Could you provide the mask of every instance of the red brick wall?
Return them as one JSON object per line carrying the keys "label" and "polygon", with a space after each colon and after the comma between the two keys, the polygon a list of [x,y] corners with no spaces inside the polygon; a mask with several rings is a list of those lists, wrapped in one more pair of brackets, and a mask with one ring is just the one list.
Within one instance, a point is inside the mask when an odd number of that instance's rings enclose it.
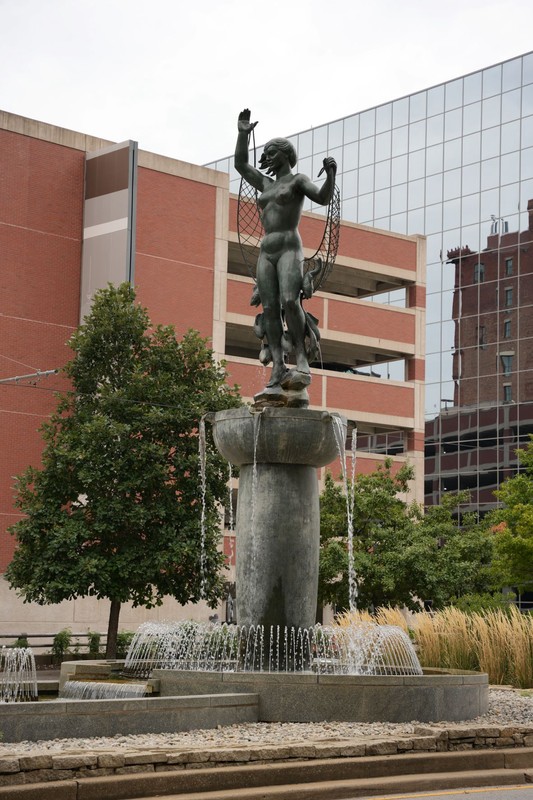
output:
{"label": "red brick wall", "polygon": [[402,313],[392,308],[380,307],[374,304],[368,303],[353,304],[330,299],[328,314],[328,328],[332,330],[341,331],[354,334],[372,336],[410,344],[414,344],[415,334],[415,318],[413,314]]}
{"label": "red brick wall", "polygon": [[387,381],[366,381],[355,378],[338,378],[328,377],[326,407],[346,409],[355,408],[360,412],[387,415],[392,417],[401,416],[412,418],[414,411],[414,399],[412,385],[394,385]]}
{"label": "red brick wall", "polygon": [[[0,131],[0,291],[2,299],[0,322],[0,377],[9,377],[63,366],[70,352],[65,343],[78,324],[84,172],[84,154],[79,151],[5,131]],[[13,476],[19,473],[29,464],[39,464],[42,443],[38,428],[55,406],[52,390],[60,388],[61,384],[56,377],[41,380],[37,386],[0,384],[0,571],[4,570],[12,555],[14,542],[4,531],[19,518],[13,506]]]}
{"label": "red brick wall", "polygon": [[375,230],[346,226],[342,226],[339,247],[339,254],[357,258],[380,264],[388,265],[416,272],[416,264],[417,242],[379,232]]}
{"label": "red brick wall", "polygon": [[153,323],[174,324],[179,335],[191,327],[199,330],[203,336],[212,336],[213,308],[216,191],[214,187],[140,167],[138,175],[136,261],[135,270],[135,284],[140,302],[147,306]]}
{"label": "red brick wall", "polygon": [[[383,459],[374,457],[370,454],[364,453],[357,453],[356,458],[356,474],[368,475],[375,471],[379,465],[383,465]],[[335,480],[341,480],[343,470],[340,458],[336,460],[323,469],[323,474],[330,472]],[[393,460],[391,471],[394,476],[399,470],[404,464],[405,460]],[[346,455],[347,461],[347,471],[350,478],[352,468],[351,456],[348,452]]]}

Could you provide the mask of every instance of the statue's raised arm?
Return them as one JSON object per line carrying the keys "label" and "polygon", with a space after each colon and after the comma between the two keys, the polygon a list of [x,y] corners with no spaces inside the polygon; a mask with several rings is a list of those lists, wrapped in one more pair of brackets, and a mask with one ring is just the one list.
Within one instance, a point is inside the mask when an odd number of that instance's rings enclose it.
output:
{"label": "statue's raised arm", "polygon": [[234,160],[235,168],[244,179],[259,191],[263,191],[265,184],[265,179],[259,170],[249,164],[248,148],[250,135],[256,126],[258,122],[250,122],[251,113],[249,109],[245,109],[239,114],[238,121],[238,134]]}
{"label": "statue's raised arm", "polygon": [[304,287],[304,254],[298,227],[306,197],[316,204],[328,205],[335,193],[336,161],[330,157],[324,158],[322,171],[327,175],[321,186],[317,186],[307,176],[291,172],[297,162],[297,153],[291,141],[283,138],[273,139],[266,143],[257,169],[248,162],[249,138],[257,123],[251,121],[251,112],[246,108],[239,114],[237,143],[235,153],[235,168],[247,182],[259,192],[257,203],[264,234],[260,243],[256,272],[257,285],[253,302],[260,301],[264,311],[257,315],[254,330],[264,343],[259,358],[264,365],[272,362],[271,376],[266,388],[255,397],[256,406],[269,405],[284,405],[306,407],[309,402],[307,391],[311,378],[309,363],[315,359],[319,334],[315,319],[302,309],[302,298],[312,295],[314,271]]}

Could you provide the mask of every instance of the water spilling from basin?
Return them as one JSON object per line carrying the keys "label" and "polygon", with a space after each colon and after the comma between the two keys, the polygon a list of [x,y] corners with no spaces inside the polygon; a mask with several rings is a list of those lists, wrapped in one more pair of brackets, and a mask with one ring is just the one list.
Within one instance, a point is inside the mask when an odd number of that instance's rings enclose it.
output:
{"label": "water spilling from basin", "polygon": [[35,660],[32,649],[27,647],[15,648],[1,647],[0,652],[0,701],[5,703],[32,701],[37,700],[38,695]]}
{"label": "water spilling from basin", "polygon": [[148,678],[154,669],[164,669],[223,672],[312,672],[324,674],[363,675],[422,675],[422,670],[410,639],[400,627],[363,623],[344,627],[316,625],[310,628],[290,628],[198,623],[187,621],[146,623],[139,628],[131,644],[124,667],[124,674],[131,677]]}
{"label": "water spilling from basin", "polygon": [[84,700],[115,699],[122,699],[144,697],[147,693],[147,683],[142,683],[87,681],[66,681],[63,686],[60,692],[59,697],[63,699]]}

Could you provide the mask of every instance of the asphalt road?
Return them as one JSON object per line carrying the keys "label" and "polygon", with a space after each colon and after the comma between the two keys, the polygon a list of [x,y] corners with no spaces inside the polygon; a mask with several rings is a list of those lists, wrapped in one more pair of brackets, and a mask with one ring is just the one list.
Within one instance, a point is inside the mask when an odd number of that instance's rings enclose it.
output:
{"label": "asphalt road", "polygon": [[512,786],[500,787],[482,788],[458,789],[410,794],[396,794],[363,798],[357,798],[357,800],[425,800],[464,800],[533,800],[533,786],[528,787],[522,786]]}

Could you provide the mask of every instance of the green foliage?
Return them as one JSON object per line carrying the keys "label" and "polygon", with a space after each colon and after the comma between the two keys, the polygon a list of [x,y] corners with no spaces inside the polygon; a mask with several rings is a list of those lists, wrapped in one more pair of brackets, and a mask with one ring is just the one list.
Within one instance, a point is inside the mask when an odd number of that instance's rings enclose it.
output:
{"label": "green foliage", "polygon": [[[407,491],[408,482],[413,476],[412,468],[405,465],[393,476],[391,460],[387,460],[371,475],[356,475],[354,487],[354,560],[359,592],[358,604],[361,609],[390,604],[413,605],[413,594],[417,587],[411,580],[413,576],[409,541],[413,526],[410,516],[406,512],[406,504],[398,498],[398,493]],[[333,603],[339,609],[348,607],[348,567],[346,501],[340,488],[328,474],[321,498],[321,544],[319,588],[319,603]]]}
{"label": "green foliage", "polygon": [[117,634],[117,658],[125,658],[135,633],[131,631],[122,631]]}
{"label": "green foliage", "polygon": [[190,330],[178,341],[172,326],[152,326],[145,309],[136,304],[134,290],[127,284],[97,292],[89,315],[68,342],[75,355],[63,370],[73,388],[60,396],[56,410],[42,428],[44,443],[41,468],[30,467],[17,479],[17,507],[26,515],[11,528],[18,546],[6,574],[10,585],[20,591],[26,601],[53,603],[89,595],[119,603],[131,601],[134,606],[154,607],[168,594],[181,603],[199,602],[202,592],[208,604],[213,607],[221,593],[224,559],[217,546],[220,538],[219,505],[226,497],[227,465],[216,451],[208,432],[205,519],[205,558],[202,571],[200,520],[198,428],[204,413],[241,405],[237,389],[227,386],[225,366],[216,364],[205,340]]}
{"label": "green foliage", "polygon": [[[374,473],[356,476],[354,487],[354,561],[358,587],[358,608],[370,609],[388,605],[404,605],[416,611],[423,600],[431,600],[434,607],[441,607],[453,597],[469,592],[483,591],[487,586],[491,549],[491,537],[469,517],[463,518],[461,529],[453,516],[458,504],[466,501],[466,496],[445,497],[442,506],[431,508],[424,516],[418,506],[406,502],[399,497],[406,494],[413,472],[410,466],[404,465],[393,475],[391,459],[387,459]],[[321,536],[319,602],[333,604],[340,610],[348,607],[348,563],[346,501],[340,488],[328,474],[321,498]]]}
{"label": "green foliage", "polygon": [[514,598],[513,594],[508,594],[484,592],[478,594],[474,593],[466,594],[460,597],[451,599],[451,605],[466,613],[471,613],[483,614],[484,612],[497,610],[508,611],[511,603]]}
{"label": "green foliage", "polygon": [[479,524],[475,514],[461,514],[459,524],[457,514],[469,500],[469,492],[460,492],[456,494],[442,495],[440,506],[430,506],[418,523],[419,533],[432,545],[428,550],[429,561],[425,569],[429,571],[427,584],[429,592],[424,599],[432,599],[433,608],[441,608],[456,599],[466,595],[486,593],[491,587],[492,538],[484,526]]}
{"label": "green foliage", "polygon": [[12,646],[14,648],[27,648],[29,645],[27,636],[19,636],[15,641]]}
{"label": "green foliage", "polygon": [[533,579],[533,436],[529,436],[531,440],[525,449],[520,449],[516,451],[520,461],[522,471],[512,478],[505,480],[495,494],[499,501],[504,504],[502,508],[496,509],[484,518],[494,537],[494,556],[492,569],[494,584],[498,586],[510,586],[517,587],[521,593]]}
{"label": "green foliage", "polygon": [[68,652],[72,641],[72,632],[68,627],[59,631],[54,637],[51,650],[53,659],[56,662],[61,662]]}
{"label": "green foliage", "polygon": [[89,655],[95,658],[99,657],[100,651],[101,633],[88,630],[87,634],[88,642],[88,647]]}

